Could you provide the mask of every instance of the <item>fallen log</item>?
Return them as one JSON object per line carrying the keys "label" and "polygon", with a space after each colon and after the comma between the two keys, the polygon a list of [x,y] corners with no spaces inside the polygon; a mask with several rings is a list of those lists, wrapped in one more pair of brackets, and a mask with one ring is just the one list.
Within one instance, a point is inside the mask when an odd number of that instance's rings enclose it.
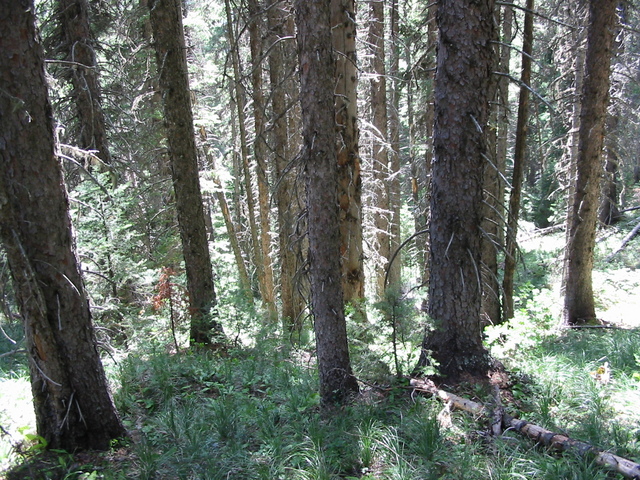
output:
{"label": "fallen log", "polygon": [[[640,480],[640,464],[604,451],[587,443],[559,434],[550,431],[536,425],[503,413],[503,428],[512,429],[543,445],[559,452],[570,451],[582,456],[592,455],[598,465],[608,467],[630,479]],[[415,390],[429,393],[441,399],[454,407],[481,417],[490,412],[484,405],[458,396],[440,389],[430,380],[413,379],[409,382]]]}
{"label": "fallen log", "polygon": [[632,230],[622,241],[620,245],[616,250],[606,257],[605,262],[611,262],[614,256],[624,249],[629,242],[640,232],[640,221]]}

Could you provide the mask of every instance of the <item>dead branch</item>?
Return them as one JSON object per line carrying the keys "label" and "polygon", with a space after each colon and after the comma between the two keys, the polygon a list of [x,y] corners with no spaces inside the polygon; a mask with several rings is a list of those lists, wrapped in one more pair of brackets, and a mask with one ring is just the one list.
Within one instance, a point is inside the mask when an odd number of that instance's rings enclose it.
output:
{"label": "dead branch", "polygon": [[[560,452],[569,451],[577,453],[582,456],[587,455],[593,455],[597,464],[602,466],[609,467],[627,478],[640,480],[640,464],[607,452],[584,442],[572,439],[564,435],[554,433],[541,427],[502,413],[503,426],[515,430],[540,444]],[[410,384],[415,390],[429,393],[436,396],[450,405],[478,416],[491,412],[482,404],[468,400],[440,389],[430,380],[411,379]]]}
{"label": "dead branch", "polygon": [[610,263],[614,256],[624,249],[629,242],[640,232],[640,221],[633,229],[622,241],[619,247],[605,259]]}

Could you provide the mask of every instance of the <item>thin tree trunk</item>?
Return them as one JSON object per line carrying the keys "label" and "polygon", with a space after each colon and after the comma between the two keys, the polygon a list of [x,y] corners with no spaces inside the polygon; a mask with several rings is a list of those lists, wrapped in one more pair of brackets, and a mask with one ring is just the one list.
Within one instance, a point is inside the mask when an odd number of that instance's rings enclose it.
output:
{"label": "thin tree trunk", "polygon": [[264,273],[262,289],[263,297],[271,321],[277,321],[278,314],[275,299],[275,293],[274,278],[271,257],[271,233],[269,188],[267,166],[268,147],[266,142],[265,121],[265,104],[263,90],[262,59],[263,44],[262,39],[263,24],[262,17],[264,13],[260,8],[257,0],[248,0],[249,28],[252,71],[251,70],[255,137],[254,144],[254,157],[256,163],[260,233],[260,247]]}
{"label": "thin tree trunk", "polygon": [[312,311],[314,315],[321,399],[323,406],[348,401],[350,396],[358,392],[358,384],[351,370],[344,314],[340,259],[340,239],[337,200],[337,165],[334,105],[335,68],[331,45],[330,3],[322,0],[299,0],[296,4],[296,20],[298,31],[300,74],[300,93],[303,123],[304,151],[303,155],[307,190],[307,204],[311,293]]}
{"label": "thin tree trunk", "polygon": [[[436,62],[435,56],[437,41],[437,26],[436,17],[438,4],[434,2],[429,7],[427,15],[427,50],[435,53],[428,53],[425,66],[426,74],[426,105],[424,114],[425,136],[428,140],[425,150],[425,158],[415,159],[418,163],[414,168],[415,185],[412,185],[414,200],[419,207],[419,218],[416,224],[416,232],[424,231],[429,223],[430,213],[431,188],[430,184],[433,155],[433,147],[432,143],[435,113],[434,93]],[[421,255],[424,259],[424,263],[420,264],[421,272],[421,284],[427,285],[430,273],[429,242],[429,235],[416,237],[416,248],[421,251]]]}
{"label": "thin tree trunk", "polygon": [[[619,180],[618,176],[620,160],[618,153],[620,147],[618,140],[620,134],[619,130],[621,111],[621,99],[614,97],[611,101],[611,107],[608,113],[606,123],[605,154],[605,168],[599,212],[599,221],[606,225],[612,225],[618,222],[621,218],[619,206]],[[623,53],[624,43],[620,24],[624,24],[626,20],[626,6],[622,1],[618,9],[621,18],[620,23],[616,29],[613,46],[612,57],[618,57]],[[616,80],[611,89],[612,92],[622,91],[622,82]]]}
{"label": "thin tree trunk", "polygon": [[360,303],[364,297],[363,239],[361,194],[362,186],[360,159],[358,145],[359,137],[357,103],[357,79],[355,5],[354,0],[331,0],[332,16],[332,37],[336,71],[335,105],[336,115],[338,176],[338,200],[339,204],[342,270],[342,279],[345,302]]}
{"label": "thin tree trunk", "polygon": [[253,297],[250,279],[247,271],[239,241],[236,228],[232,218],[224,190],[216,171],[215,160],[209,152],[209,146],[205,144],[203,147],[205,154],[211,166],[212,172],[212,180],[215,186],[215,196],[220,208],[236,263],[238,270],[241,288],[245,298],[250,305],[253,305]]}
{"label": "thin tree trunk", "polygon": [[99,83],[94,43],[91,35],[89,19],[89,5],[87,0],[58,0],[58,14],[62,39],[59,48],[64,51],[65,61],[73,63],[65,69],[73,87],[71,94],[76,108],[79,133],[78,142],[80,147],[87,150],[96,150],[96,156],[103,162],[99,170],[106,170],[110,168],[112,162],[107,139],[106,123],[101,101],[101,91]]}
{"label": "thin tree trunk", "polygon": [[516,130],[516,140],[514,154],[514,163],[508,214],[506,238],[504,276],[502,284],[503,292],[503,306],[505,319],[511,319],[514,314],[513,293],[517,251],[517,234],[520,203],[526,158],[526,144],[529,114],[529,87],[531,80],[531,59],[533,44],[533,16],[534,0],[527,0],[523,36],[523,46],[521,82]]}
{"label": "thin tree trunk", "polygon": [[388,182],[389,178],[389,167],[388,146],[386,74],[385,59],[384,34],[385,18],[384,12],[385,0],[371,0],[370,5],[370,12],[368,42],[371,49],[372,65],[370,84],[371,123],[373,127],[373,145],[372,160],[373,184],[371,188],[373,196],[373,220],[375,231],[375,249],[376,253],[375,266],[375,276],[376,295],[379,299],[384,297],[386,271],[391,254],[389,237],[390,219]]}
{"label": "thin tree trunk", "polygon": [[225,0],[225,5],[227,20],[227,34],[230,45],[234,79],[235,101],[237,108],[238,125],[239,129],[241,165],[245,181],[245,188],[251,243],[252,256],[258,279],[258,284],[262,301],[265,302],[265,275],[258,231],[258,226],[255,215],[256,207],[249,161],[247,138],[245,110],[246,106],[246,92],[241,81],[239,49],[235,35],[229,0]]}
{"label": "thin tree trunk", "polygon": [[272,105],[273,125],[272,129],[274,157],[274,170],[276,187],[274,192],[277,209],[280,268],[280,297],[281,301],[283,330],[294,342],[300,335],[301,325],[299,321],[301,313],[300,302],[295,300],[297,296],[294,281],[297,263],[293,242],[294,234],[294,223],[299,210],[295,201],[295,188],[292,181],[295,172],[287,172],[290,153],[288,142],[288,119],[290,112],[287,107],[286,94],[286,81],[284,65],[285,50],[282,38],[286,37],[285,28],[286,16],[284,2],[276,2],[268,8],[269,38],[270,53],[268,57]]}
{"label": "thin tree trunk", "polygon": [[398,0],[391,0],[390,9],[390,60],[389,75],[391,83],[389,91],[388,112],[389,150],[389,179],[388,183],[389,213],[389,258],[396,253],[393,263],[388,265],[387,285],[397,289],[401,287],[402,257],[399,248],[401,241],[401,235],[400,214],[402,201],[401,196],[400,170],[401,166],[400,153],[400,120],[399,116],[401,87],[400,80],[400,69],[399,65],[400,55],[399,22]]}
{"label": "thin tree trunk", "polygon": [[182,17],[179,0],[150,0],[149,4],[151,24],[153,30],[160,89],[163,93],[164,114],[177,216],[184,256],[191,315],[190,340],[192,344],[215,345],[221,340],[217,337],[223,334],[221,325],[215,318],[216,297],[207,238],[203,204],[199,181],[199,173],[192,114]]}
{"label": "thin tree trunk", "polygon": [[[496,125],[490,132],[493,156],[485,163],[485,210],[482,227],[484,233],[482,242],[483,302],[482,309],[486,324],[499,324],[503,321],[500,297],[500,288],[498,254],[504,244],[504,192],[505,188],[503,179],[505,170],[508,140],[509,102],[509,80],[506,75],[499,77],[497,81],[496,100],[492,114],[494,119],[492,123]],[[499,70],[503,73],[509,73],[509,69],[513,24],[513,5],[503,5],[501,18],[502,40],[506,45],[501,46],[500,51]]]}
{"label": "thin tree trunk", "polygon": [[563,320],[565,324],[574,325],[596,322],[595,305],[593,294],[592,277],[600,184],[605,121],[610,81],[610,69],[611,53],[618,0],[591,0],[585,69],[585,77],[582,94],[582,105],[580,117],[579,150],[575,192],[569,226],[569,241],[567,247],[567,274]]}
{"label": "thin tree trunk", "polygon": [[109,449],[112,440],[127,434],[116,413],[98,352],[88,303],[74,249],[66,194],[59,162],[55,155],[52,113],[46,86],[43,55],[35,25],[33,1],[17,0],[0,5],[0,52],[0,83],[2,87],[0,98],[0,236],[12,274],[16,298],[23,319],[36,418],[37,433],[46,440],[49,448],[71,451],[89,449]]}

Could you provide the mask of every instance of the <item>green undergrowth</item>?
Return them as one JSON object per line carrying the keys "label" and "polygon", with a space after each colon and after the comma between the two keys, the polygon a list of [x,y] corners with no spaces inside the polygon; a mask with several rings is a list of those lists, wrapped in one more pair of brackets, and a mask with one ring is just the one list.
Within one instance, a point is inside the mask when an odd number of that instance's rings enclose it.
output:
{"label": "green undergrowth", "polygon": [[[170,338],[145,343],[140,336],[150,337],[147,331],[128,339],[129,349],[115,349],[105,359],[116,405],[131,436],[107,453],[72,455],[61,451],[45,453],[28,414],[29,390],[23,356],[0,357],[2,384],[0,394],[2,427],[6,432],[0,443],[1,468],[23,463],[6,477],[10,479],[155,479],[220,479],[399,480],[403,479],[484,480],[530,479],[539,480],[621,479],[620,475],[593,464],[592,458],[550,452],[509,429],[497,438],[490,435],[489,420],[458,411],[451,411],[437,399],[411,390],[404,374],[415,364],[415,348],[422,334],[421,319],[394,297],[370,309],[365,319],[348,310],[354,367],[363,391],[350,405],[327,411],[320,408],[314,351],[311,346],[283,347],[283,342],[272,334],[221,354],[175,348]],[[515,300],[516,316],[504,325],[486,328],[486,342],[493,357],[506,367],[500,386],[502,402],[508,413],[637,462],[640,461],[640,329],[632,323],[637,311],[622,309],[638,281],[631,252],[622,260],[609,263],[597,258],[596,295],[608,322],[607,328],[559,329],[557,281],[560,264],[558,242],[543,236],[524,248]],[[470,381],[454,386],[442,386],[466,398],[492,405],[491,387],[482,383]]]}
{"label": "green undergrowth", "polygon": [[[283,349],[274,342],[249,349],[238,349],[223,357],[205,352],[172,353],[160,348],[126,357],[114,366],[115,401],[132,438],[107,454],[79,460],[59,451],[37,475],[10,478],[118,479],[334,479],[608,479],[620,477],[593,464],[589,458],[553,454],[508,430],[500,439],[488,436],[488,420],[448,409],[437,400],[411,391],[403,380],[376,388],[366,387],[351,405],[324,412],[320,409],[316,373],[308,352]],[[532,422],[585,441],[637,461],[640,456],[640,364],[640,332],[633,330],[568,331],[558,336],[536,335],[534,343],[499,350],[500,338],[493,340],[509,372],[509,394],[502,398],[508,410]],[[462,384],[455,389],[458,394],[486,403],[490,401],[489,389],[484,385]],[[605,384],[593,376],[607,362],[612,376]],[[39,452],[22,452],[25,457]]]}

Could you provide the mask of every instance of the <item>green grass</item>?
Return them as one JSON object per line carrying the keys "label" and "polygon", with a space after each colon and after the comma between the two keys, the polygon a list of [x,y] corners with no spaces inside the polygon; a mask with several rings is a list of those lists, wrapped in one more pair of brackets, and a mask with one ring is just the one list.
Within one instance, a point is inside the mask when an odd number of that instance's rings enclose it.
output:
{"label": "green grass", "polygon": [[[33,456],[33,419],[23,414],[29,411],[29,390],[23,358],[1,357],[0,420],[11,436],[0,443],[1,468],[23,461],[33,472],[13,478],[74,479],[239,479],[305,479],[424,480],[603,479],[623,478],[592,463],[592,459],[550,452],[510,430],[497,439],[488,435],[488,420],[457,411],[449,412],[439,400],[414,393],[391,373],[395,370],[390,352],[388,324],[376,330],[376,314],[372,314],[368,333],[379,347],[371,349],[363,337],[354,352],[356,372],[370,383],[383,383],[382,389],[366,385],[362,395],[351,405],[331,411],[320,410],[316,370],[312,350],[283,348],[276,338],[233,350],[223,357],[204,352],[173,352],[162,343],[151,345],[138,342],[140,348],[109,361],[107,370],[114,387],[114,399],[132,438],[108,453],[76,458],[64,452]],[[564,433],[635,461],[640,461],[640,332],[637,328],[566,330],[556,329],[559,307],[557,292],[558,243],[545,238],[534,240],[535,248],[524,251],[514,319],[503,326],[488,328],[486,341],[494,356],[506,366],[510,384],[503,398],[507,411],[554,431]],[[619,309],[638,283],[638,274],[628,266],[633,259],[629,252],[624,262],[610,264],[596,275],[605,280],[597,292],[601,305]],[[488,389],[480,385],[466,384],[457,387],[456,393],[486,403],[492,401]],[[606,383],[594,379],[594,373],[607,362],[612,378]],[[619,316],[619,324],[630,328],[629,319],[638,315]],[[35,467],[41,477],[32,475]]]}

